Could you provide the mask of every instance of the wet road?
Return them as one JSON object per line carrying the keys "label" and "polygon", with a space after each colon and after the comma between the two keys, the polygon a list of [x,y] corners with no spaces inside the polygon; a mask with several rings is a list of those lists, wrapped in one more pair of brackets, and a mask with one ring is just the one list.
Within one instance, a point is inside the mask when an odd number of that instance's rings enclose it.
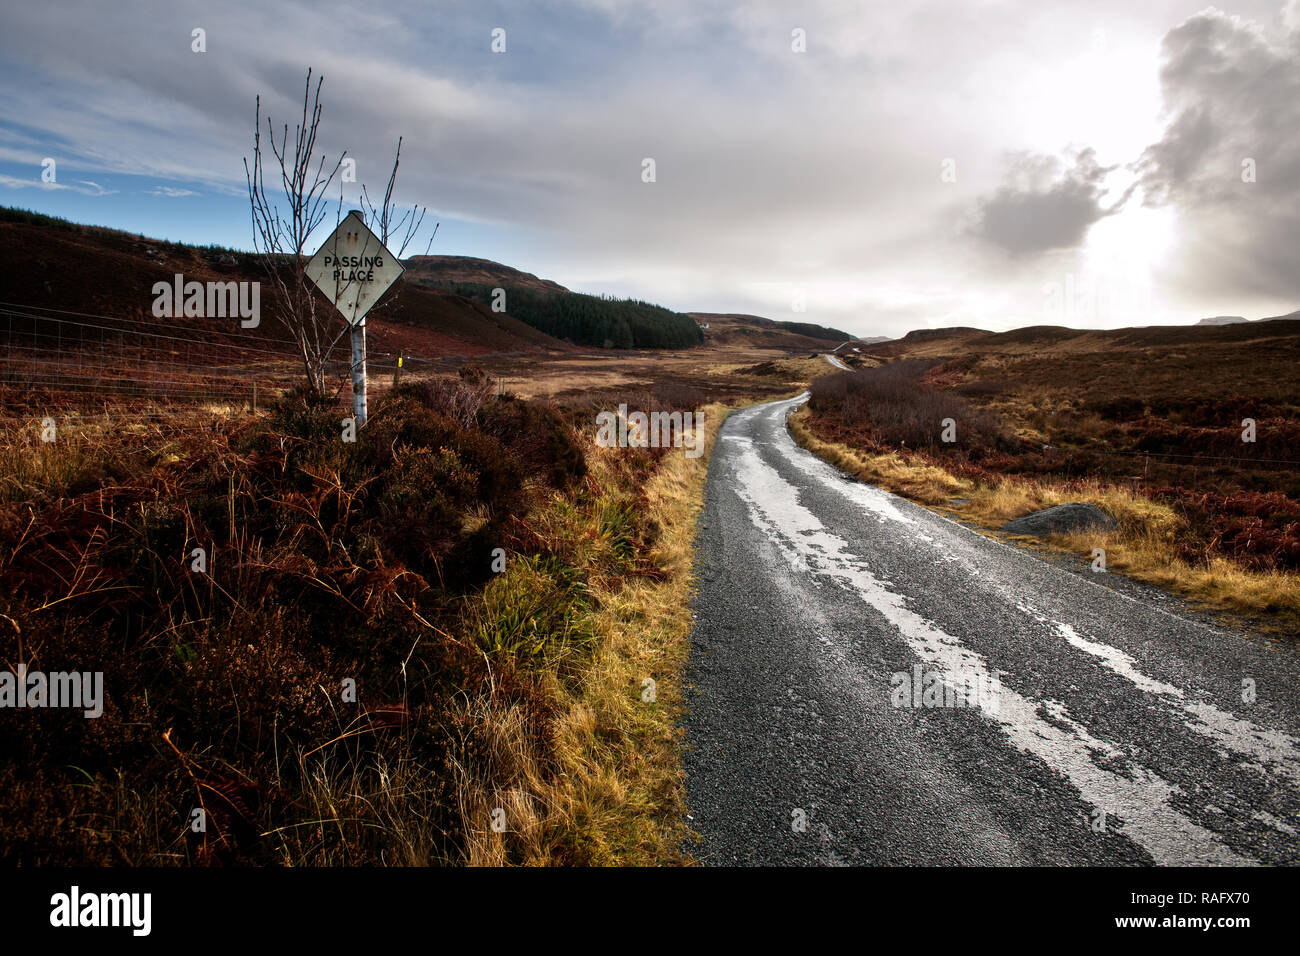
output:
{"label": "wet road", "polygon": [[799,399],[759,405],[730,416],[711,461],[703,518],[685,726],[688,803],[700,861],[721,864],[1293,864],[1300,860],[1300,652],[1292,641],[1231,632],[1189,611],[1177,598],[1114,575],[1068,569],[983,537],[950,520],[845,476],[795,444],[784,424]]}

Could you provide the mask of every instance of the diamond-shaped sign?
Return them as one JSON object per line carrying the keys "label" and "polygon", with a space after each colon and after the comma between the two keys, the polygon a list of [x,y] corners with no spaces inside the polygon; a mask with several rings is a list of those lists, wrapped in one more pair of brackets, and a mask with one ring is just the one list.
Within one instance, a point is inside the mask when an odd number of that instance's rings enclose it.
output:
{"label": "diamond-shaped sign", "polygon": [[333,303],[351,325],[357,325],[405,270],[400,262],[365,224],[359,211],[353,210],[344,218],[331,236],[325,241],[307,266],[306,273]]}

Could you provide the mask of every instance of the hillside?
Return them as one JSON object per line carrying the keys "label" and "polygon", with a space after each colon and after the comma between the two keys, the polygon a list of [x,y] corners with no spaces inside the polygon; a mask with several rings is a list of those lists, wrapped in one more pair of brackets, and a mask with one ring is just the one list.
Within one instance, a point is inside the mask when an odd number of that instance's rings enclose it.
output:
{"label": "hillside", "polygon": [[[449,255],[416,255],[405,260],[406,273],[366,321],[372,351],[428,357],[449,355],[474,356],[590,346],[621,349],[689,348],[697,345],[821,352],[854,340],[845,332],[811,323],[775,320],[746,314],[678,313],[649,303],[592,296],[570,291],[556,282],[483,258]],[[153,284],[183,273],[187,281],[265,281],[265,274],[252,254],[214,247],[195,247],[106,228],[86,226],[17,209],[0,209],[0,239],[19,251],[22,268],[8,271],[0,284],[0,301],[47,314],[78,313],[68,318],[85,323],[107,319],[234,336],[254,335],[273,348],[288,348],[288,335],[271,318],[270,285],[263,282],[262,312],[266,320],[255,330],[246,330],[230,319],[197,317],[159,319],[152,316]],[[507,312],[492,312],[491,297],[497,287],[507,290]]]}
{"label": "hillside", "polygon": [[896,342],[910,344],[923,343],[945,341],[964,341],[994,334],[985,330],[969,327],[945,327],[947,328],[919,329],[910,331]]}
{"label": "hillside", "polygon": [[[81,313],[73,317],[85,323],[107,319],[265,338],[268,347],[287,346],[286,331],[270,318],[270,287],[256,259],[249,254],[170,243],[115,230],[82,226],[8,210],[0,223],[0,242],[16,251],[19,267],[8,269],[0,283],[0,302],[45,312]],[[403,278],[366,320],[371,347],[379,351],[403,351],[428,356],[567,349],[564,345],[524,323],[449,292],[432,289]],[[262,322],[256,329],[242,329],[237,320],[222,318],[155,318],[152,314],[154,282],[171,280],[178,272],[195,281],[263,281]]]}
{"label": "hillside", "polygon": [[1196,324],[1202,326],[1215,325],[1241,324],[1251,322],[1263,322],[1279,320],[1300,320],[1300,310],[1288,314],[1268,317],[1255,320],[1251,320],[1241,316],[1220,316],[1203,318]]}
{"label": "hillside", "polygon": [[444,291],[462,295],[485,307],[495,306],[499,295],[507,313],[550,336],[572,344],[607,349],[683,349],[701,345],[704,337],[691,317],[645,301],[630,299],[618,299],[568,291],[557,285],[556,289],[484,283],[437,282],[420,280]]}
{"label": "hillside", "polygon": [[[918,330],[896,341],[873,346],[872,353],[883,357],[965,362],[970,371],[995,370],[1002,377],[1032,369],[1047,383],[1074,363],[1089,367],[1126,368],[1153,361],[1161,369],[1168,360],[1202,372],[1212,379],[1237,380],[1245,392],[1256,379],[1263,386],[1274,376],[1289,380],[1294,378],[1295,361],[1300,360],[1300,324],[1284,319],[1218,325],[1154,326],[1101,330],[1074,329],[1058,326],[1033,326],[997,333],[973,329]],[[1102,388],[1116,388],[1114,379],[1096,383]],[[1066,378],[1055,378],[1061,388],[1074,384]]]}
{"label": "hillside", "polygon": [[700,324],[710,326],[704,333],[706,344],[716,346],[770,348],[794,351],[829,351],[835,346],[851,339],[848,333],[810,323],[784,322],[749,314],[693,312],[688,314]]}
{"label": "hillside", "polygon": [[546,292],[569,292],[566,288],[550,280],[541,279],[535,275],[489,260],[466,256],[444,255],[417,255],[404,260],[407,278],[438,283],[455,283],[520,288]]}

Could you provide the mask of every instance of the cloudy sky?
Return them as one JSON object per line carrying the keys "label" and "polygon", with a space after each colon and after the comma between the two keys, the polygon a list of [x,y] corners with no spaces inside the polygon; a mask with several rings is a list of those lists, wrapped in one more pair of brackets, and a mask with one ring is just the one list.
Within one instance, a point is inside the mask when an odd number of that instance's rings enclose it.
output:
{"label": "cloudy sky", "polygon": [[[428,205],[441,224],[432,251],[493,258],[583,291],[638,296],[683,310],[738,311],[831,324],[865,336],[956,324],[998,329],[1045,323],[1090,327],[1186,322],[1221,313],[1256,318],[1300,309],[1300,0],[1231,0],[1224,10],[1171,0],[761,3],[751,0],[582,0],[571,2],[215,2],[7,3],[0,15],[0,202],[179,241],[251,245],[243,157],[250,153],[255,96],[277,124],[296,120],[308,66],[324,76],[320,148],[356,158],[358,180],[382,188],[398,135],[405,137],[396,199]],[[55,183],[42,182],[43,160],[55,159]],[[206,52],[193,51],[196,28],[205,31]],[[492,50],[496,30],[504,30],[504,53]]]}

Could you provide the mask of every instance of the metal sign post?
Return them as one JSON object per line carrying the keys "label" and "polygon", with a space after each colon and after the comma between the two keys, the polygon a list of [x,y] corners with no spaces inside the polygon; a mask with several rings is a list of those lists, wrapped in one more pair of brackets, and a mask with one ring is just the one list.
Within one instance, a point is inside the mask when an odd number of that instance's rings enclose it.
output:
{"label": "metal sign post", "polygon": [[358,428],[367,421],[365,329],[364,320],[367,313],[405,270],[400,262],[365,224],[360,210],[351,210],[307,265],[306,273],[337,308],[351,327],[351,377],[354,417]]}
{"label": "metal sign post", "polygon": [[351,334],[351,379],[354,409],[354,416],[358,426],[364,425],[368,417],[366,387],[367,381],[365,333],[364,319],[352,327]]}

